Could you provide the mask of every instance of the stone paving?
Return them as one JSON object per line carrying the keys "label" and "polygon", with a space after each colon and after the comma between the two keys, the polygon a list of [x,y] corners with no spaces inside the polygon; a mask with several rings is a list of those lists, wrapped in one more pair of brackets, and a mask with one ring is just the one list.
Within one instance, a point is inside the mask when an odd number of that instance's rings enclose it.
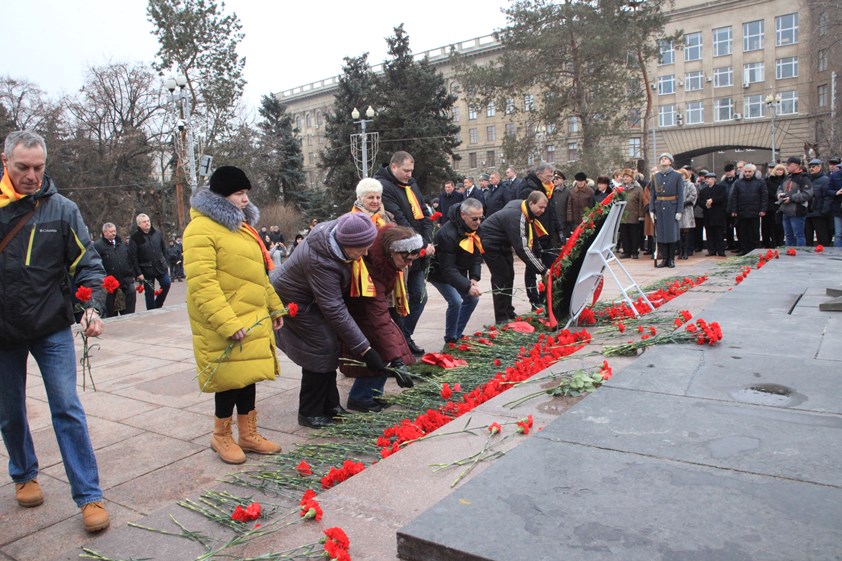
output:
{"label": "stone paving", "polygon": [[[202,549],[191,550],[187,540],[169,538],[125,527],[131,521],[164,528],[170,512],[201,526],[200,517],[190,518],[174,502],[220,485],[219,480],[232,471],[252,469],[252,465],[232,466],[221,463],[208,445],[212,422],[212,395],[198,393],[185,298],[185,283],[174,283],[164,309],[107,320],[106,330],[92,354],[93,376],[98,391],[88,390],[81,394],[97,456],[106,503],[112,518],[112,528],[94,537],[82,531],[81,518],[70,498],[69,488],[51,426],[45,394],[34,360],[29,364],[28,413],[41,468],[39,480],[47,495],[44,505],[31,510],[17,506],[11,481],[0,486],[0,560],[27,561],[76,558],[82,545],[119,558],[193,559]],[[350,533],[354,560],[395,560],[395,531],[451,492],[452,474],[432,474],[428,464],[464,457],[475,443],[447,437],[434,447],[413,446],[320,496],[325,511],[333,513],[328,525],[341,525]],[[296,412],[300,369],[281,355],[281,375],[275,382],[259,384],[257,392],[260,430],[287,448],[308,439],[312,432],[297,425]],[[550,422],[567,408],[550,399],[518,410],[516,414],[501,405],[517,396],[515,390],[478,408],[472,422],[482,424],[494,417],[519,417],[532,412],[540,424]],[[666,276],[704,274],[723,260],[697,256],[687,261],[677,261],[677,269],[654,269],[650,260],[622,261],[642,287]],[[430,352],[441,349],[446,303],[432,287],[430,299],[414,340]],[[492,319],[487,268],[481,286],[486,291],[467,329],[476,331]],[[268,545],[263,541],[256,548],[295,546],[319,535],[318,525],[311,525]],[[709,300],[724,287],[708,293],[682,295],[681,306],[693,309],[693,301]],[[617,290],[607,280],[602,299],[616,298]],[[519,313],[529,310],[521,291],[514,302]],[[339,382],[343,400],[351,383],[343,379]],[[522,282],[522,265],[517,259],[516,286]],[[615,372],[631,359],[616,360]],[[481,465],[467,480],[481,473],[487,466]],[[392,380],[386,391],[399,391]],[[8,461],[2,448],[0,462]]]}

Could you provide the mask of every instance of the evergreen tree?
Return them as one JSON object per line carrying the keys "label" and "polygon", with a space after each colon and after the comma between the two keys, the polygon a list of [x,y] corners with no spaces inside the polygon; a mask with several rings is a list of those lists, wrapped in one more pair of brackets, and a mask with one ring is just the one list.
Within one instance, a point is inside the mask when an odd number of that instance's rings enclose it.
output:
{"label": "evergreen tree", "polygon": [[454,150],[460,142],[457,136],[460,128],[452,122],[452,107],[457,98],[448,92],[444,78],[430,63],[427,58],[420,61],[414,61],[408,38],[402,24],[394,29],[395,36],[387,38],[391,59],[384,62],[384,75],[376,77],[377,113],[374,120],[374,129],[380,132],[380,152],[383,156],[382,161],[387,162],[394,152],[401,150],[411,153],[415,161],[415,170],[413,174],[423,192],[429,194],[438,191],[437,185],[456,175],[451,166]]}
{"label": "evergreen tree", "polygon": [[[356,108],[364,115],[368,106],[376,103],[374,92],[374,76],[368,63],[367,53],[357,57],[346,57],[342,75],[339,79],[338,89],[332,111],[325,115],[325,133],[328,145],[320,152],[321,169],[325,172],[327,191],[331,203],[342,209],[349,209],[355,198],[355,188],[360,176],[351,153],[350,136],[360,132],[359,127],[351,118],[352,111]],[[370,154],[369,159],[373,158],[375,154]]]}
{"label": "evergreen tree", "polygon": [[629,116],[639,112],[644,94],[642,71],[657,52],[657,40],[662,37],[667,18],[662,11],[672,0],[651,0],[635,3],[628,0],[517,0],[506,11],[510,24],[495,34],[504,47],[502,57],[481,68],[464,59],[457,60],[457,74],[465,89],[470,104],[483,105],[493,101],[498,107],[504,107],[512,119],[525,120],[526,125],[507,144],[506,158],[514,165],[525,166],[529,155],[535,156],[537,147],[551,142],[568,143],[568,117],[576,117],[581,131],[581,156],[576,168],[594,174],[610,163],[619,163]]}
{"label": "evergreen tree", "polygon": [[262,96],[259,113],[263,120],[258,124],[259,131],[258,154],[255,167],[261,178],[261,183],[268,192],[270,200],[300,205],[302,192],[306,183],[305,175],[303,171],[303,156],[300,139],[295,136],[298,130],[294,128],[291,116],[287,114],[285,105],[272,94]]}

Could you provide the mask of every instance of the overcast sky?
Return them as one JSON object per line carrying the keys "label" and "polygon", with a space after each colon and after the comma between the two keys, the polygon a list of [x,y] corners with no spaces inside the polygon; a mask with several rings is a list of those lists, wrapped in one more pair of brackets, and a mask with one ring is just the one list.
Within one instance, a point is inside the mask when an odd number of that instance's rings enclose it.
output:
{"label": "overcast sky", "polygon": [[[402,3],[384,0],[357,2],[317,0],[295,1],[227,0],[226,13],[236,12],[242,24],[245,37],[240,47],[240,54],[246,57],[246,102],[254,109],[263,94],[288,89],[340,74],[344,57],[368,52],[371,65],[381,63],[387,55],[385,37],[392,35],[394,26],[404,23],[414,53],[489,34],[506,24],[505,16],[499,11],[510,4],[507,0],[424,0]],[[146,17],[146,0],[64,0],[32,0],[15,2],[10,0],[3,9],[5,55],[0,66],[0,74],[32,81],[53,97],[79,90],[88,66],[115,62],[153,62],[158,47]]]}

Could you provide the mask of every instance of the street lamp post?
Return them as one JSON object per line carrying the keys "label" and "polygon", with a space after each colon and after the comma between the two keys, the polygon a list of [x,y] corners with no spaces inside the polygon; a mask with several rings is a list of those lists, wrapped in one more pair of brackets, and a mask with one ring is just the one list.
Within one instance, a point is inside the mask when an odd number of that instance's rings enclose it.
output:
{"label": "street lamp post", "polygon": [[180,134],[180,146],[178,150],[176,177],[176,193],[179,231],[183,231],[185,224],[185,214],[183,198],[183,185],[185,177],[184,160],[188,160],[190,176],[191,193],[195,193],[197,186],[196,166],[191,123],[191,112],[189,95],[186,90],[187,80],[183,75],[169,76],[165,81],[165,86],[170,92],[169,101],[177,105],[179,112],[179,118],[176,124]]}
{"label": "street lamp post", "polygon": [[781,97],[779,93],[774,95],[770,94],[765,97],[765,102],[772,112],[771,117],[771,126],[772,160],[773,163],[777,163],[776,150],[776,117],[781,101]]}
{"label": "street lamp post", "polygon": [[[351,143],[352,157],[354,158],[357,169],[361,179],[368,177],[370,168],[368,154],[368,146],[370,141],[372,145],[372,163],[376,157],[379,141],[379,132],[369,133],[366,132],[367,123],[372,122],[375,112],[373,108],[369,106],[366,111],[365,115],[368,119],[360,119],[361,115],[357,108],[354,108],[351,114],[355,124],[359,124],[361,128],[361,134],[351,134]],[[357,144],[361,144],[361,160],[358,160],[357,153],[358,151]]]}

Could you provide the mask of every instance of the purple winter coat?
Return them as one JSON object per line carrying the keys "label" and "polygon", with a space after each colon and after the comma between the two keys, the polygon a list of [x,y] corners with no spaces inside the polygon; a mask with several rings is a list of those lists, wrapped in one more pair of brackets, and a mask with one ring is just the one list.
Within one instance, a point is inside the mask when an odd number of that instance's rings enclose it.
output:
{"label": "purple winter coat", "polygon": [[294,302],[300,307],[295,317],[285,316],[283,326],[276,334],[278,347],[295,363],[305,369],[316,372],[331,372],[337,370],[340,353],[340,339],[351,352],[359,355],[371,345],[350,314],[343,297],[350,290],[351,264],[335,253],[330,241],[336,221],[319,223],[299,245],[290,257],[271,276],[272,285],[284,303]]}

